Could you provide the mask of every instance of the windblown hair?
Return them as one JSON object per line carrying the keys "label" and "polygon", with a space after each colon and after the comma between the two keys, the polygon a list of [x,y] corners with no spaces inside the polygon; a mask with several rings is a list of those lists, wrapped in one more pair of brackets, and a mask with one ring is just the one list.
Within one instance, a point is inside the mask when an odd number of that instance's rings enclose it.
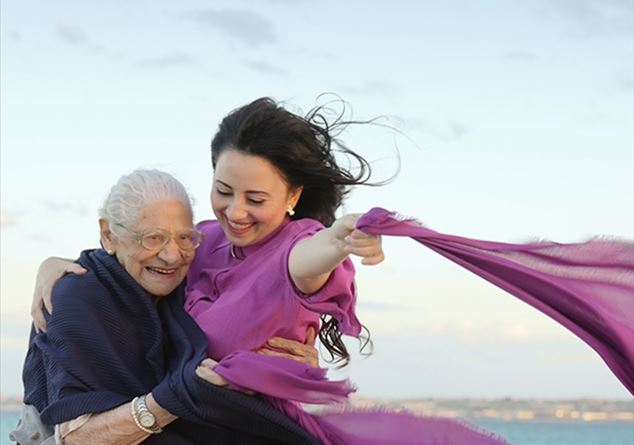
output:
{"label": "windblown hair", "polygon": [[191,201],[188,193],[183,184],[171,175],[155,169],[148,170],[138,169],[127,175],[122,176],[111,189],[99,211],[100,217],[109,221],[111,230],[116,232],[117,228],[116,224],[127,226],[133,223],[137,220],[140,211],[146,204],[165,199],[175,199],[191,210]]}
{"label": "windblown hair", "polygon": [[[378,185],[370,182],[371,168],[366,159],[344,145],[337,137],[348,125],[373,122],[349,121],[343,119],[343,111],[330,123],[327,116],[331,110],[323,106],[315,107],[302,117],[287,110],[270,98],[264,97],[234,110],[223,119],[211,143],[212,164],[214,169],[221,154],[228,149],[267,159],[279,172],[291,189],[303,188],[292,219],[312,218],[329,227],[335,220],[335,213],[349,191],[348,187],[361,184]],[[322,315],[322,322],[319,334],[320,340],[331,356],[332,361],[348,363],[349,354],[343,341],[338,321],[329,316]],[[335,153],[347,158],[350,168],[345,168],[337,163]],[[367,336],[365,344],[370,342]]]}
{"label": "windblown hair", "polygon": [[[308,112],[304,118],[285,109],[270,98],[265,97],[234,110],[222,120],[211,144],[212,162],[214,169],[221,153],[228,148],[248,154],[262,157],[271,162],[291,188],[304,187],[301,196],[295,208],[293,219],[312,218],[320,221],[326,226],[330,226],[335,220],[335,212],[340,206],[348,191],[345,187],[362,184],[374,185],[368,182],[371,174],[370,165],[364,158],[348,148],[332,134],[340,134],[353,121],[344,121],[341,114],[330,124],[324,113],[324,107],[317,107]],[[356,168],[347,169],[338,165],[335,158],[336,151],[347,157]]]}

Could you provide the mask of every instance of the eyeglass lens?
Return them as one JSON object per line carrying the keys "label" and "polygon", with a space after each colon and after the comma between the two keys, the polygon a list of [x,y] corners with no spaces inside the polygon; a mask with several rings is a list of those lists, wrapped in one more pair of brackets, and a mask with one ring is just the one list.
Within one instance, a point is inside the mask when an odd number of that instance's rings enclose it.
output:
{"label": "eyeglass lens", "polygon": [[[153,232],[142,234],[140,240],[143,247],[150,250],[157,250],[162,248],[167,245],[172,237],[171,234],[161,231],[153,231]],[[200,237],[197,231],[185,231],[177,234],[173,237],[178,246],[182,249],[187,250],[195,249],[200,243]]]}

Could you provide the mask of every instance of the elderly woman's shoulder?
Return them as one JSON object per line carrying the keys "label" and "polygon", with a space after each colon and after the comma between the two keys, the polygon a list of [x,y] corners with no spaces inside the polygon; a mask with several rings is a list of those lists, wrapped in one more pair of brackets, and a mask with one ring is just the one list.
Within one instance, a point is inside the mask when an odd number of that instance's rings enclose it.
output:
{"label": "elderly woman's shoulder", "polygon": [[54,286],[52,292],[52,293],[56,306],[61,299],[65,300],[76,299],[82,300],[93,298],[99,294],[98,289],[102,287],[93,270],[88,270],[88,272],[82,275],[68,274],[62,277]]}
{"label": "elderly woman's shoulder", "polygon": [[[92,250],[88,251],[84,251],[76,261],[88,271],[84,274],[78,275],[70,273],[63,276],[57,281],[52,290],[52,297],[56,307],[61,304],[70,303],[89,304],[96,299],[102,299],[107,292],[103,282],[99,279],[97,271],[99,267],[98,260],[98,250]],[[105,251],[102,256],[108,261]]]}

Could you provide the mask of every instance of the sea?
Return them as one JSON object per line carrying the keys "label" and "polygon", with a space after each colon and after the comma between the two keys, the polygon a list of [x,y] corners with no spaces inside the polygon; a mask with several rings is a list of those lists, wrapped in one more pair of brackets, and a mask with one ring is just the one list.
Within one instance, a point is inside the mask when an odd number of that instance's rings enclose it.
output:
{"label": "sea", "polygon": [[[472,420],[471,422],[504,437],[513,445],[634,445],[634,424],[626,422],[542,422],[492,421]],[[0,416],[0,445],[8,445],[15,444],[8,439],[9,432],[14,428],[19,416],[18,412],[1,411]]]}

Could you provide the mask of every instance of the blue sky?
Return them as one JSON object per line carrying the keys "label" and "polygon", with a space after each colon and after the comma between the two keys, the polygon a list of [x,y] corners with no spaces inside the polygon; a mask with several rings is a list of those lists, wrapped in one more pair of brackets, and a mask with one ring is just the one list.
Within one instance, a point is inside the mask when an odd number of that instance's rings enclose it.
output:
{"label": "blue sky", "polygon": [[[633,17],[631,0],[565,0],[413,2],[249,0],[227,1],[5,1],[1,4],[0,53],[1,230],[0,393],[20,393],[19,369],[25,352],[31,294],[37,264],[48,255],[75,257],[81,249],[97,245],[97,209],[110,186],[121,175],[139,167],[157,167],[178,175],[195,197],[197,219],[211,217],[208,200],[211,178],[209,142],[219,120],[230,110],[265,94],[287,102],[293,110],[309,110],[322,92],[335,92],[347,101],[353,118],[366,119],[381,115],[402,134],[375,127],[353,127],[342,136],[349,144],[374,162],[377,179],[388,177],[395,170],[394,146],[400,151],[401,172],[389,186],[354,190],[344,210],[359,212],[377,205],[413,215],[439,231],[512,243],[541,237],[569,243],[597,234],[634,238]],[[594,352],[551,320],[463,270],[405,240],[385,240],[386,262],[375,268],[358,267],[359,313],[373,334],[376,352],[368,359],[357,358],[345,372],[359,385],[361,394],[393,396],[628,396]]]}

